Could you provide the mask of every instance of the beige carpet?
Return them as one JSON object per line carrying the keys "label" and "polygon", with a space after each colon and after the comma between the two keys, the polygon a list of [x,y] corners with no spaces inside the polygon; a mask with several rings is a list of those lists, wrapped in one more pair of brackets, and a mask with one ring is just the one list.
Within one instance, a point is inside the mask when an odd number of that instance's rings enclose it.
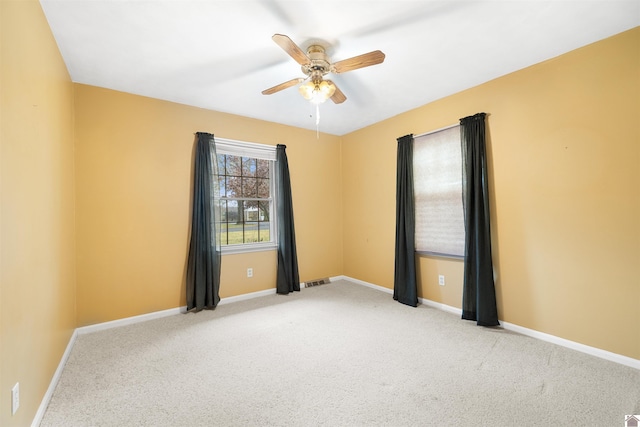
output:
{"label": "beige carpet", "polygon": [[196,314],[183,314],[79,336],[40,426],[455,426],[623,426],[625,414],[640,414],[640,371],[505,330],[479,327],[454,315],[425,306],[413,308],[394,302],[389,294],[346,281],[338,281],[285,296],[273,295],[220,306],[215,310]]}

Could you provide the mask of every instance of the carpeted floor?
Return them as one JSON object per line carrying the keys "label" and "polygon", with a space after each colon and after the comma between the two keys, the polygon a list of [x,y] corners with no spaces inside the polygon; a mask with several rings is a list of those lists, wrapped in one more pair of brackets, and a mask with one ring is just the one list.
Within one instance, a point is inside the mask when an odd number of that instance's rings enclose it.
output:
{"label": "carpeted floor", "polygon": [[168,317],[79,336],[40,426],[433,426],[624,426],[624,414],[640,414],[640,371],[498,328],[483,328],[443,311],[424,306],[413,308],[394,302],[389,294],[346,281],[338,281],[285,296],[273,295],[219,306],[216,310]]}

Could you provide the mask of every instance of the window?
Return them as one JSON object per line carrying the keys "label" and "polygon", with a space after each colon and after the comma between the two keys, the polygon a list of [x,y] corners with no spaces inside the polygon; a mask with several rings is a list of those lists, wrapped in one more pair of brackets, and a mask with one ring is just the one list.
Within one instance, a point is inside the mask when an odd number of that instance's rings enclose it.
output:
{"label": "window", "polygon": [[462,170],[460,126],[456,125],[441,130],[414,137],[414,155],[413,159],[416,227],[415,232],[415,244],[417,253],[459,258],[464,256],[464,247],[465,237],[462,192]]}
{"label": "window", "polygon": [[220,199],[220,214],[216,221],[221,235],[221,245],[223,253],[232,253],[271,249],[275,248],[276,240],[275,225],[274,184],[275,162],[275,147],[258,144],[227,140],[216,138],[216,147],[218,174],[218,184]]}

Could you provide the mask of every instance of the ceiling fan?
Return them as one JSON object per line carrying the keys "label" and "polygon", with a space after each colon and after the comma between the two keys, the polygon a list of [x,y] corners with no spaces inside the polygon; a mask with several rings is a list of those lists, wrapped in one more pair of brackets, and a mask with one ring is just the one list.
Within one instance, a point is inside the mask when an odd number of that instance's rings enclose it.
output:
{"label": "ceiling fan", "polygon": [[308,100],[317,104],[325,101],[330,98],[334,103],[339,104],[346,100],[344,93],[330,80],[325,80],[324,76],[329,73],[342,73],[382,63],[385,58],[385,54],[379,50],[374,51],[347,59],[332,63],[327,55],[323,46],[316,44],[309,46],[306,53],[287,36],[280,34],[274,34],[272,38],[282,49],[301,65],[302,71],[307,77],[303,78],[296,78],[262,91],[263,95],[269,95],[310,80],[299,87],[300,93]]}

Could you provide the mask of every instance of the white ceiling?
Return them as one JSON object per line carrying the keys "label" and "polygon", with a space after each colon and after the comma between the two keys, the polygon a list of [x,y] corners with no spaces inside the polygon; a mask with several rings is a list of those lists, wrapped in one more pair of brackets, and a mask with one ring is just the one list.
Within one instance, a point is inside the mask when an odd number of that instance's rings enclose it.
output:
{"label": "white ceiling", "polygon": [[320,106],[320,131],[336,135],[342,135],[449,95],[640,25],[640,0],[534,0],[448,1],[414,0],[150,0],[40,0],[72,80],[76,82],[309,129],[316,130],[315,108],[293,87],[269,96],[262,95],[260,91],[297,77],[304,77],[298,64],[271,40],[273,33],[286,34],[304,50],[315,39],[331,46],[328,52],[333,62],[379,49],[386,54],[385,63],[336,75],[328,75],[346,95],[347,101],[338,105],[328,101]]}

